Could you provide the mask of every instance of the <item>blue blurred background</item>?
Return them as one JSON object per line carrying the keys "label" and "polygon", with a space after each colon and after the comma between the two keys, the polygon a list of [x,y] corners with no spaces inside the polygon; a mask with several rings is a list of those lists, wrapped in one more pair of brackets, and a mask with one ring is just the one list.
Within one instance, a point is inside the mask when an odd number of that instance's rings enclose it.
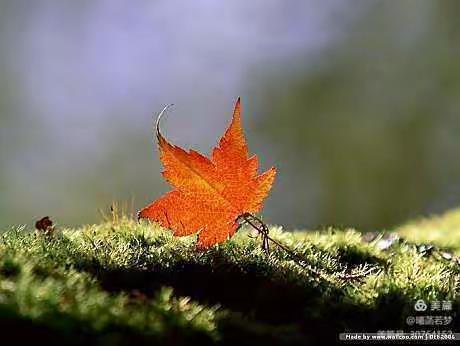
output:
{"label": "blue blurred background", "polygon": [[134,197],[134,209],[140,208],[170,188],[161,178],[161,167],[152,137],[152,116],[168,103],[176,104],[162,125],[167,138],[180,146],[193,147],[207,154],[228,125],[235,97],[242,96],[244,124],[251,151],[259,155],[263,170],[274,164],[280,173],[263,212],[266,221],[290,228],[329,225],[351,225],[366,229],[389,227],[415,216],[444,210],[460,203],[460,21],[460,2],[454,0],[348,1],[339,0],[311,1],[134,1],[0,1],[0,226],[31,223],[37,218],[48,214],[62,226],[100,221],[97,209],[107,209],[113,201],[128,202]]}

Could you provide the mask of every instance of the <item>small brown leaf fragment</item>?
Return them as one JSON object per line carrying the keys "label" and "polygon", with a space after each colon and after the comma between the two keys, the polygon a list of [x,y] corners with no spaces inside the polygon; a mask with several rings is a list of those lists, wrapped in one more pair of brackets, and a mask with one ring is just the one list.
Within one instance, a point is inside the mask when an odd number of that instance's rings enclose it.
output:
{"label": "small brown leaf fragment", "polygon": [[35,226],[35,227],[37,230],[46,234],[51,234],[54,230],[54,226],[53,222],[48,215],[36,221]]}

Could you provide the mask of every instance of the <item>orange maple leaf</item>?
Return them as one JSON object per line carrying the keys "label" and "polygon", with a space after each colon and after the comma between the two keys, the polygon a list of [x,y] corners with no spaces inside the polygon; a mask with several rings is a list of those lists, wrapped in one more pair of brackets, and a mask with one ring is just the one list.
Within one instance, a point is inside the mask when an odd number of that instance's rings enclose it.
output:
{"label": "orange maple leaf", "polygon": [[276,171],[274,167],[262,174],[258,174],[258,158],[254,155],[248,158],[248,150],[241,123],[240,98],[235,105],[232,121],[217,147],[213,149],[211,160],[194,150],[186,151],[168,142],[161,133],[159,127],[160,114],[157,121],[156,130],[161,160],[165,168],[162,174],[174,189],[140,211],[137,217],[150,219],[173,231],[175,236],[184,236],[199,232],[198,239],[198,247],[207,248],[213,245],[224,241],[235,233],[239,225],[238,217],[245,213],[256,213],[261,210],[263,203],[274,181]]}

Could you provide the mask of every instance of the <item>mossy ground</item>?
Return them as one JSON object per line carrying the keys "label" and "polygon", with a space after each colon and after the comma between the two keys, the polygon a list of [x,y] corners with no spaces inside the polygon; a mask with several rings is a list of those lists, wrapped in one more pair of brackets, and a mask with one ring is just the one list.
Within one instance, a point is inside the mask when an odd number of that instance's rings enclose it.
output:
{"label": "mossy ground", "polygon": [[[453,211],[443,216],[412,223],[393,230],[409,241],[397,241],[383,251],[379,246],[382,235],[371,241],[364,241],[364,236],[356,230],[340,230],[332,228],[313,232],[284,232],[278,227],[271,227],[271,235],[305,257],[306,262],[320,270],[324,277],[320,278],[293,261],[285,252],[274,247],[269,258],[260,250],[260,241],[250,238],[244,229],[224,244],[203,252],[195,250],[194,237],[176,238],[169,232],[153,224],[139,223],[124,217],[112,219],[98,225],[85,226],[78,229],[57,229],[51,236],[28,231],[22,227],[11,229],[0,235],[0,320],[3,337],[11,337],[18,343],[31,337],[48,344],[122,345],[127,344],[209,344],[244,345],[265,344],[296,345],[325,343],[336,340],[338,332],[348,331],[409,330],[406,321],[407,316],[414,315],[413,304],[417,299],[453,301],[453,315],[459,311],[460,264],[455,260],[447,260],[418,251],[416,243],[429,243],[460,255],[460,211]],[[342,280],[337,273],[359,273],[364,266],[377,269],[360,280]],[[459,330],[459,317],[447,329]]]}

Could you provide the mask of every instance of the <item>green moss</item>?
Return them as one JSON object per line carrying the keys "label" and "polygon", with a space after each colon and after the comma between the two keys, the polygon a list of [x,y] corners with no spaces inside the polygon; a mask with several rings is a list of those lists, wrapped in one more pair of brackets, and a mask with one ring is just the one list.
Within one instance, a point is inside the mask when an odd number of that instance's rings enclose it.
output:
{"label": "green moss", "polygon": [[[149,344],[156,342],[175,344],[188,344],[193,341],[203,344],[255,344],[300,344],[334,340],[340,331],[375,331],[385,329],[407,329],[405,318],[412,313],[415,300],[452,300],[457,311],[459,306],[457,291],[460,277],[458,263],[420,254],[411,243],[397,242],[386,250],[379,250],[377,241],[365,242],[358,231],[330,229],[316,232],[284,232],[278,227],[271,227],[271,235],[288,246],[304,258],[306,263],[321,272],[321,277],[292,260],[287,252],[274,248],[268,258],[261,250],[259,240],[250,238],[244,229],[228,242],[204,252],[195,251],[195,237],[176,238],[168,231],[147,223],[138,223],[126,218],[117,218],[112,221],[75,229],[62,229],[50,236],[28,232],[23,227],[7,231],[0,238],[0,318],[6,332],[18,338],[33,334],[50,343],[82,344]],[[403,226],[398,231],[413,242],[431,242],[457,251],[460,247],[460,238],[457,234],[460,229],[460,212],[452,212],[443,217]],[[362,273],[363,267],[377,269],[359,280],[342,280],[339,275]],[[426,237],[439,231],[443,236]]]}
{"label": "green moss", "polygon": [[436,216],[429,218],[420,219],[406,224],[396,229],[396,231],[407,239],[416,242],[423,242],[435,244],[448,250],[454,251],[458,255],[460,255],[460,209],[455,209],[440,216]]}

